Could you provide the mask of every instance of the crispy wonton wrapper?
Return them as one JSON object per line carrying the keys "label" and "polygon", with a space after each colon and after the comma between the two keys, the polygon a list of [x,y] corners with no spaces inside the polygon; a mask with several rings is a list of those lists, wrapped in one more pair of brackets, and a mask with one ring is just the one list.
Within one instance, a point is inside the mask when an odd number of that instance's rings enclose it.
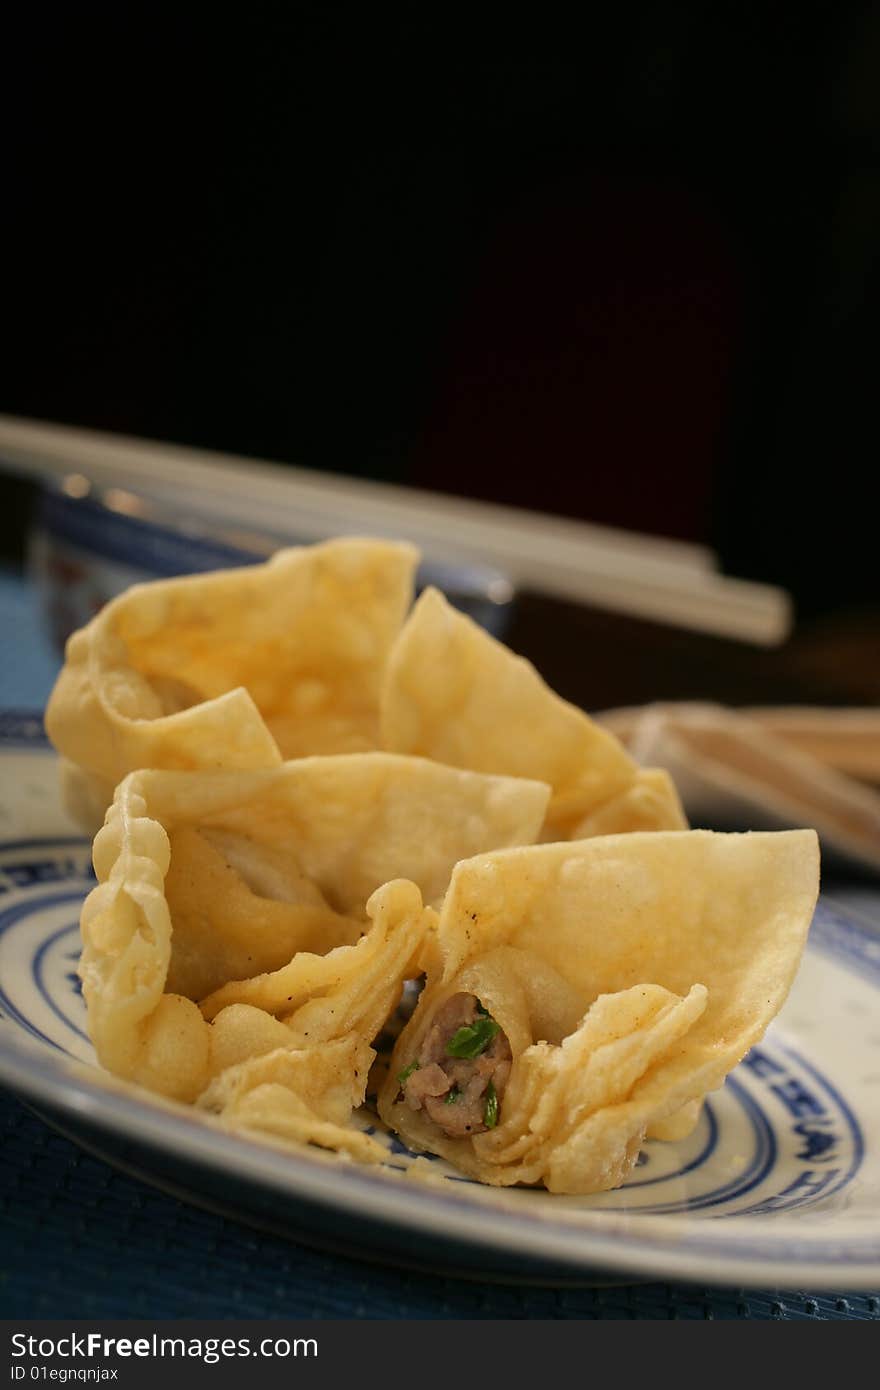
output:
{"label": "crispy wonton wrapper", "polygon": [[[552,785],[552,797],[541,839],[563,839],[639,829],[686,829],[683,812],[672,783],[653,772],[647,780],[615,737],[579,709],[555,696],[534,668],[449,605],[439,591],[430,588],[420,597],[392,649],[382,693],[381,708],[382,743],[386,748],[484,772],[539,779]],[[607,825],[599,813],[608,807]]]}
{"label": "crispy wonton wrapper", "polygon": [[363,1102],[365,1081],[374,1055],[373,1050],[350,1034],[322,1046],[292,1049],[287,1046],[253,1057],[227,1069],[210,1084],[198,1101],[199,1108],[218,1115],[226,1127],[235,1130],[255,1131],[285,1140],[317,1144],[365,1162],[383,1161],[387,1151],[367,1134],[349,1124],[352,1110]]}
{"label": "crispy wonton wrapper", "polygon": [[[702,1097],[717,1086],[762,1034],[783,1003],[795,974],[818,892],[818,848],[814,831],[731,835],[706,832],[630,834],[487,854],[457,866],[427,958],[430,973],[417,1009],[397,1041],[379,1111],[413,1149],[439,1153],[472,1177],[491,1184],[540,1183],[555,1192],[586,1193],[618,1186],[632,1168],[647,1133],[676,1138],[693,1123]],[[460,993],[474,995],[506,1034],[514,1060],[495,1126],[472,1136],[449,1137],[420,1109],[409,1107],[397,1079],[417,1058],[445,1002]]]}
{"label": "crispy wonton wrapper", "polygon": [[[542,822],[550,789],[541,784],[462,772],[416,759],[377,753],[310,758],[251,773],[133,772],[121,783],[93,850],[99,884],[83,905],[81,974],[91,1036],[102,1064],[115,1073],[176,1099],[195,1101],[218,1075],[263,1054],[320,1047],[345,1038],[367,1047],[395,1007],[404,980],[414,972],[426,928],[434,916],[421,901],[442,896],[456,860],[491,846],[529,842]],[[304,1115],[293,1102],[274,1131],[297,1137]],[[261,1069],[253,1086],[286,1085],[296,1069],[282,1059],[275,1079]],[[212,1091],[209,1108],[224,1094],[238,1116],[243,1092],[240,1084],[232,1092]],[[195,1000],[226,987],[225,998],[201,1012]],[[369,1066],[357,1067],[361,1099]],[[315,1113],[323,1125],[333,1118],[319,1106]]]}
{"label": "crispy wonton wrapper", "polygon": [[655,830],[687,830],[688,824],[675,784],[668,772],[662,768],[641,768],[630,785],[582,819],[573,830],[571,838],[578,840],[595,836]]}
{"label": "crispy wonton wrapper", "polygon": [[265,564],[138,585],[128,589],[68,640],[65,663],[45,713],[48,734],[64,760],[62,785],[70,812],[94,830],[120,779],[136,768],[197,769],[270,767],[292,757],[378,748],[380,687],[389,651],[410,605],[417,553],[410,545],[371,540],[346,539],[281,551]]}

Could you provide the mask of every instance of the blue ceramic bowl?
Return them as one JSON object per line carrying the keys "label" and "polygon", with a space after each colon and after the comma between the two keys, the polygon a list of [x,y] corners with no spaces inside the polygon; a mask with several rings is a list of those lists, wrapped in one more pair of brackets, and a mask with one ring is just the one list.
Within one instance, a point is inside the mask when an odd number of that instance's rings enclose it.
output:
{"label": "blue ceramic bowl", "polygon": [[[29,539],[29,570],[38,589],[51,636],[60,649],[71,632],[85,624],[110,599],[134,583],[261,562],[283,545],[308,543],[320,538],[228,527],[206,518],[175,516],[144,498],[120,489],[100,490],[78,474],[46,481],[39,499]],[[443,563],[424,561],[417,574],[418,590],[433,584],[445,592],[450,601],[498,637],[503,633],[509,620],[514,593],[512,583],[496,569],[451,561]]]}

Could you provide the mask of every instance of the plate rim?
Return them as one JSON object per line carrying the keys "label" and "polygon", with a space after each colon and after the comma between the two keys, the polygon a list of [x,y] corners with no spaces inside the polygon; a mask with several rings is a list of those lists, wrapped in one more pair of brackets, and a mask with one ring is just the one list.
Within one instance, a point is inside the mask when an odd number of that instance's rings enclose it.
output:
{"label": "plate rim", "polygon": [[[435,1232],[469,1245],[542,1261],[557,1259],[575,1268],[730,1284],[767,1282],[827,1288],[874,1288],[880,1277],[880,1233],[861,1239],[849,1234],[842,1242],[793,1237],[787,1230],[779,1240],[778,1218],[741,1218],[748,1229],[737,1235],[726,1218],[723,1241],[710,1239],[718,1219],[589,1210],[563,1222],[543,1210],[490,1207],[427,1183],[403,1187],[399,1176],[339,1158],[312,1156],[240,1137],[177,1103],[160,1100],[137,1087],[115,1082],[106,1091],[87,1076],[91,1067],[35,1042],[24,1046],[12,1033],[0,1046],[0,1081],[21,1098],[61,1113],[75,1123],[85,1121],[113,1137],[208,1167],[218,1176],[252,1182],[278,1196],[296,1196],[330,1210],[364,1213],[360,1200],[370,1198],[368,1215],[378,1222],[428,1238]],[[420,1198],[417,1207],[409,1199],[415,1190]]]}
{"label": "plate rim", "polygon": [[[428,1183],[355,1164],[352,1160],[292,1150],[234,1135],[209,1118],[115,1079],[108,1085],[89,1078],[90,1064],[4,1028],[0,1032],[0,1083],[24,1100],[63,1114],[75,1128],[77,1120],[146,1149],[207,1166],[219,1177],[243,1179],[272,1194],[310,1202],[329,1211],[356,1211],[379,1224],[428,1239],[436,1233],[463,1245],[539,1262],[557,1261],[574,1271],[733,1285],[765,1283],[819,1289],[869,1289],[880,1284],[880,1232],[834,1238],[796,1235],[790,1217],[743,1216],[743,1230],[736,1232],[728,1219],[591,1210],[568,1211],[564,1222],[545,1208],[489,1205]],[[26,749],[41,757],[50,750],[39,728],[40,715],[0,711],[0,751]],[[880,938],[840,905],[820,901],[823,917],[852,941],[860,938],[880,973]],[[847,967],[825,937],[808,941],[807,949],[833,955]],[[43,842],[64,840],[87,847],[87,836],[44,835]],[[41,842],[37,835],[5,844]]]}

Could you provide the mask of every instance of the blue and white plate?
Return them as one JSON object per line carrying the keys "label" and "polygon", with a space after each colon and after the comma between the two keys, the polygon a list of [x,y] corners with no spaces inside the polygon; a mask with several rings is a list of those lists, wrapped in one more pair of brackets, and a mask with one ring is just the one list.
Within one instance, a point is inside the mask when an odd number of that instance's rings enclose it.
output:
{"label": "blue and white plate", "polygon": [[[876,1287],[880,1277],[880,940],[868,924],[824,901],[818,910],[803,965],[785,1010],[763,1041],[709,1100],[696,1133],[680,1144],[648,1143],[629,1182],[621,1190],[588,1198],[561,1197],[534,1190],[496,1190],[468,1182],[440,1161],[416,1160],[389,1135],[387,1165],[370,1169],[315,1149],[292,1149],[228,1135],[211,1119],[118,1082],[95,1066],[76,975],[79,906],[92,881],[89,846],[66,820],[56,792],[56,766],[35,719],[0,718],[0,1079],[79,1144],[155,1184],[267,1228],[359,1256],[489,1278],[599,1280],[655,1278],[797,1288]],[[373,1131],[377,1118],[366,1108],[359,1121]]]}

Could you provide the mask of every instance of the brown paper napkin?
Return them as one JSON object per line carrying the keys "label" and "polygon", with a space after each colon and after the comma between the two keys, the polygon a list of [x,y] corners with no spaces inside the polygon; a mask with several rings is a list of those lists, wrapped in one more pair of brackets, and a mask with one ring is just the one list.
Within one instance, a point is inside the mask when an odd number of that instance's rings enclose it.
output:
{"label": "brown paper napkin", "polygon": [[675,781],[692,824],[720,828],[815,827],[826,850],[880,872],[880,792],[856,780],[852,772],[866,778],[880,778],[880,711],[787,708],[738,711],[706,703],[659,703],[646,706],[605,711],[597,718],[619,736],[639,762],[666,767]]}

